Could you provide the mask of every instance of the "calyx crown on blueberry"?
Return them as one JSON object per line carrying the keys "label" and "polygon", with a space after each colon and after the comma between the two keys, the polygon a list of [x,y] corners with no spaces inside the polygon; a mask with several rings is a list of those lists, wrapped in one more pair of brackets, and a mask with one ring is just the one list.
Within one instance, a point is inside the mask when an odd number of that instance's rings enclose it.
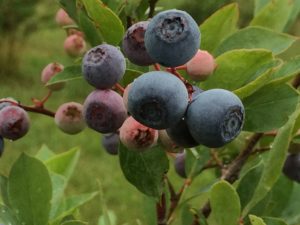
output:
{"label": "calyx crown on blueberry", "polygon": [[198,25],[190,15],[184,11],[173,9],[175,10],[167,10],[159,13],[153,17],[148,26],[145,35],[145,46],[148,53],[153,60],[158,63],[164,66],[173,67],[179,66],[184,64],[190,60],[197,52],[200,46],[200,31]]}

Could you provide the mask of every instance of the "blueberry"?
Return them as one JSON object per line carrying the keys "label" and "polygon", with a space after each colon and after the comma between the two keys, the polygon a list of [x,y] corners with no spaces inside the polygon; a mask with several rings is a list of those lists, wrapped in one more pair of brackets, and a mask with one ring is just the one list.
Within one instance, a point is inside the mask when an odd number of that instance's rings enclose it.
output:
{"label": "blueberry", "polygon": [[[173,126],[165,130],[174,143],[179,146],[188,148],[197,146],[198,144],[191,135],[187,125],[185,117]],[[192,88],[193,86],[192,100],[196,98],[199,94],[203,92],[203,90],[198,87],[193,85]]]}
{"label": "blueberry", "polygon": [[86,43],[83,37],[82,36],[75,33],[76,34],[72,34],[66,38],[64,42],[64,49],[67,54],[72,57],[78,57],[83,55],[86,51]]}
{"label": "blueberry", "polygon": [[3,153],[4,149],[4,140],[2,136],[0,136],[0,157]]}
{"label": "blueberry", "polygon": [[17,103],[19,102],[14,99],[10,97],[6,98],[4,98],[0,99],[0,110],[1,110],[7,106],[11,106],[17,104],[19,104]]}
{"label": "blueberry", "polygon": [[111,45],[106,44],[102,44],[91,49],[85,54],[83,59],[82,68],[83,75],[89,84],[99,89],[105,89],[110,88],[120,80],[123,76],[125,72],[125,59],[123,55],[120,50],[115,47]]}
{"label": "blueberry", "polygon": [[187,73],[193,81],[201,81],[205,80],[212,74],[216,67],[216,64],[214,58],[210,53],[206,51],[198,50],[198,51],[194,57],[189,61],[188,61],[186,65],[187,69]]}
{"label": "blueberry", "polygon": [[292,180],[299,182],[300,182],[300,154],[298,153],[296,154],[289,154],[287,157],[283,167],[283,172],[286,176]]}
{"label": "blueberry", "polygon": [[120,139],[121,141],[128,149],[133,150],[141,151],[141,152],[150,148],[155,145],[156,145],[158,137],[158,131],[156,130],[143,125],[130,116],[130,117],[127,118],[123,124],[120,129]]}
{"label": "blueberry", "polygon": [[191,16],[187,13],[183,11],[179,10],[169,10],[159,13],[153,17],[148,26],[145,35],[145,43],[146,49],[151,58],[163,66],[174,67],[182,65],[189,61],[196,53],[200,46],[200,33],[199,28],[197,24]]}
{"label": "blueberry", "polygon": [[[46,65],[43,69],[41,73],[41,79],[42,83],[46,85],[49,80],[56,75],[64,70],[64,66],[62,64],[55,62],[54,62]],[[66,82],[60,82],[49,85],[46,87],[53,91],[57,91],[60,90],[65,87]]]}
{"label": "blueberry", "polygon": [[146,126],[156,129],[164,129],[170,127],[178,122],[183,116],[186,110],[188,103],[188,93],[186,87],[180,79],[169,73],[160,71],[153,71],[144,74],[137,78],[131,85],[128,95],[128,110],[135,119]]}
{"label": "blueberry", "polygon": [[58,109],[55,114],[55,122],[60,129],[64,132],[68,134],[76,134],[82,131],[85,127],[85,123],[82,112],[83,108],[84,107],[80,104],[75,102],[69,102],[61,105]]}
{"label": "blueberry", "polygon": [[123,39],[122,44],[122,48],[125,55],[131,62],[137,65],[144,66],[148,66],[155,63],[152,59],[148,54],[145,47],[144,40],[144,35],[146,30],[149,23],[149,21],[142,21],[132,25],[127,31]]}
{"label": "blueberry", "polygon": [[185,161],[186,153],[184,152],[182,153],[180,153],[176,154],[175,160],[174,163],[175,170],[178,175],[183,178],[187,178],[186,172],[185,169]]}
{"label": "blueberry", "polygon": [[102,135],[102,145],[106,152],[112,155],[117,155],[118,153],[119,144],[120,140],[119,139],[119,135],[116,133],[109,133],[111,134],[106,134]]}
{"label": "blueberry", "polygon": [[29,128],[29,118],[27,112],[23,109],[17,106],[7,106],[0,111],[0,135],[5,138],[12,140],[16,140],[22,137],[28,132]]}
{"label": "blueberry", "polygon": [[116,131],[121,127],[127,116],[127,111],[124,105],[122,97],[114,91],[108,89],[104,90],[96,90],[90,93],[86,99],[83,106],[83,112],[84,118],[88,126],[93,129],[101,133],[111,133]]}
{"label": "blueberry", "polygon": [[241,131],[244,121],[244,108],[240,99],[232,92],[222,89],[210,89],[212,90],[205,91],[199,94],[189,105],[186,116],[187,123],[190,133],[197,142],[206,146],[214,148],[220,147],[233,140]]}
{"label": "blueberry", "polygon": [[178,123],[171,127],[166,130],[171,139],[178,145],[183,147],[188,148],[194,147],[199,145],[192,136],[189,130],[185,119],[183,119],[178,122]]}

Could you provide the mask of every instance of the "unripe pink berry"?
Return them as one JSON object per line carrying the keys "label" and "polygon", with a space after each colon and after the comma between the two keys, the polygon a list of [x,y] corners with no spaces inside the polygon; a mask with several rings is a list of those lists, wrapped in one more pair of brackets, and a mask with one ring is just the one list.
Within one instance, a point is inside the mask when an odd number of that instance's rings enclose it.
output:
{"label": "unripe pink berry", "polygon": [[158,135],[158,131],[154,129],[145,126],[138,122],[132,117],[130,115],[124,122],[121,128],[120,129],[120,139],[121,141],[125,146],[131,150],[143,151],[153,146],[157,143]]}
{"label": "unripe pink berry", "polygon": [[61,25],[61,27],[75,24],[75,23],[66,12],[64,9],[60,8],[57,12],[56,15],[55,20],[60,27]]}
{"label": "unripe pink berry", "polygon": [[77,57],[83,55],[86,50],[86,43],[82,36],[81,36],[77,34],[72,34],[65,39],[64,44],[64,48],[67,54],[72,57]]}
{"label": "unripe pink berry", "polygon": [[0,111],[0,136],[12,140],[16,140],[22,137],[28,132],[29,128],[29,122],[30,124],[29,118],[27,112],[23,109],[17,106],[7,106]]}
{"label": "unripe pink berry", "polygon": [[69,102],[61,105],[58,109],[55,114],[55,122],[58,127],[64,132],[68,134],[76,134],[82,131],[85,127],[85,122],[84,120],[82,110],[83,112],[83,107],[81,104],[74,102]]}
{"label": "unripe pink berry", "polygon": [[191,79],[195,81],[202,81],[208,78],[210,74],[212,74],[215,68],[216,68],[216,64],[214,59],[212,55],[208,52],[206,51],[198,50],[198,51],[195,55],[191,60],[187,62],[186,67],[187,65],[187,72]]}
{"label": "unripe pink berry", "polygon": [[162,145],[167,152],[174,153],[178,153],[183,151],[184,149],[184,148],[179,146],[173,142],[167,133],[166,130],[159,130],[159,139]]}
{"label": "unripe pink berry", "polygon": [[[54,62],[49,64],[45,67],[44,68],[41,73],[41,80],[43,84],[45,84],[54,76],[58,74],[58,73],[63,71],[64,67],[63,65],[56,62]],[[62,89],[65,85],[65,82],[60,82],[52,85],[47,86],[50,90],[55,91]]]}

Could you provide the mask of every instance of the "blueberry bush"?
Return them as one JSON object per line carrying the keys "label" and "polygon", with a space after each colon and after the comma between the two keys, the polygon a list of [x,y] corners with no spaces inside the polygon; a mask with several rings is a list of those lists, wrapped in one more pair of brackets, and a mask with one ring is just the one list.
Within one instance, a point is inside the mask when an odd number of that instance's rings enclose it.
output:
{"label": "blueberry bush", "polygon": [[[297,20],[300,9],[300,0],[255,0],[253,16],[244,27],[239,24],[240,11],[237,3],[228,2],[200,23],[186,10],[157,7],[158,0],[119,1],[115,0],[59,0],[60,9],[56,15],[56,23],[68,32],[64,45],[65,53],[74,58],[73,65],[63,65],[57,62],[51,62],[41,69],[41,81],[50,93],[41,100],[33,98],[33,106],[26,105],[10,97],[4,96],[0,100],[0,155],[5,152],[5,141],[25,138],[30,126],[29,112],[51,117],[60,130],[72,136],[89,128],[100,134],[101,144],[108,154],[118,157],[121,171],[130,185],[147,197],[149,208],[145,220],[136,219],[134,224],[143,225],[296,225],[300,223],[300,146],[299,142],[300,120],[299,92],[300,80],[300,56],[296,53],[286,54],[293,49],[298,38],[290,33],[290,29]],[[98,219],[98,225],[119,225],[116,214],[106,207],[100,182],[98,191],[71,196],[64,194],[79,158],[79,148],[57,154],[44,145],[35,156],[22,153],[12,166],[8,176],[0,175],[1,202],[0,207],[0,223],[7,225],[81,225],[90,223],[81,220],[78,208],[95,197],[100,195],[102,212]],[[83,103],[67,102],[59,106],[55,112],[45,106],[52,93],[60,90],[74,80],[81,80],[95,89],[87,96],[83,96]],[[172,168],[182,180],[182,185],[177,191],[170,174]],[[200,184],[196,192],[191,192],[191,186]]]}

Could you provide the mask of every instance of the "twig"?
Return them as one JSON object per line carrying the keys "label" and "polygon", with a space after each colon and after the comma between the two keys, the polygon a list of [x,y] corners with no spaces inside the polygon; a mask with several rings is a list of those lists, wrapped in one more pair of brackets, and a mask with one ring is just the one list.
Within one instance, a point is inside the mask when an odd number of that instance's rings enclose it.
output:
{"label": "twig", "polygon": [[1,100],[0,103],[3,102],[7,102],[11,103],[16,106],[20,107],[27,111],[37,113],[42,114],[52,117],[56,116],[55,115],[55,113],[49,110],[42,107],[32,106],[28,106],[20,104],[22,103],[13,102],[15,101],[5,100]]}

